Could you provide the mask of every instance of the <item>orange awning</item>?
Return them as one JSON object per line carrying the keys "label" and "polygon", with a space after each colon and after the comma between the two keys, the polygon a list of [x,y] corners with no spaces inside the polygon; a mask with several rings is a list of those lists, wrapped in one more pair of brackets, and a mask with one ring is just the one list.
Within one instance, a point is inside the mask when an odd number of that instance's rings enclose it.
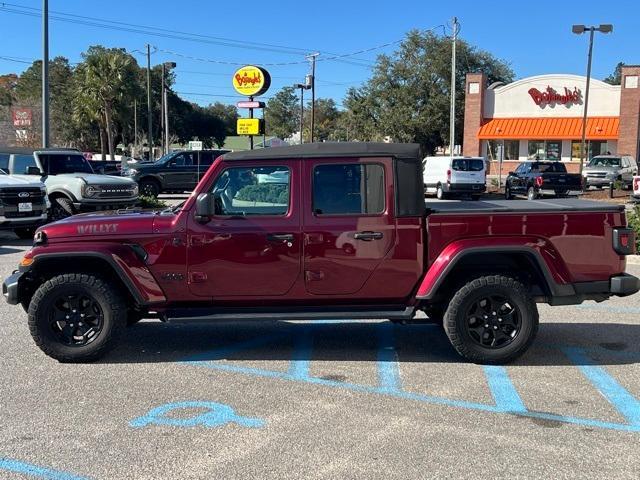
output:
{"label": "orange awning", "polygon": [[[511,139],[570,140],[580,139],[582,135],[582,117],[569,117],[567,118],[499,118],[487,119],[480,129],[478,135],[478,139]],[[619,117],[590,117],[587,122],[586,135],[587,140],[617,140],[619,135]]]}

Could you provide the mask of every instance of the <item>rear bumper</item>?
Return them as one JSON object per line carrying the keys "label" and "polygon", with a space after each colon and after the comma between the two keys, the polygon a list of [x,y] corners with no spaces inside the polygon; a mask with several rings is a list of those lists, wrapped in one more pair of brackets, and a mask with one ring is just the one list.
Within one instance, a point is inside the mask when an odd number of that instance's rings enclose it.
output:
{"label": "rear bumper", "polygon": [[632,275],[626,274],[616,276],[612,277],[610,281],[610,291],[613,295],[620,296],[626,296],[634,294],[640,291],[640,279]]}
{"label": "rear bumper", "polygon": [[24,273],[16,271],[8,277],[3,281],[2,290],[4,296],[7,302],[12,305],[16,305],[20,303],[19,296],[19,281],[23,274]]}
{"label": "rear bumper", "polygon": [[443,191],[450,193],[482,193],[486,191],[486,184],[471,184],[453,183],[443,184]]}
{"label": "rear bumper", "polygon": [[554,305],[570,305],[579,304],[586,300],[603,301],[613,296],[625,297],[637,293],[640,289],[640,279],[632,275],[625,273],[613,276],[608,280],[588,282],[581,282],[572,284],[573,293],[565,296],[555,296],[548,299],[547,303]]}

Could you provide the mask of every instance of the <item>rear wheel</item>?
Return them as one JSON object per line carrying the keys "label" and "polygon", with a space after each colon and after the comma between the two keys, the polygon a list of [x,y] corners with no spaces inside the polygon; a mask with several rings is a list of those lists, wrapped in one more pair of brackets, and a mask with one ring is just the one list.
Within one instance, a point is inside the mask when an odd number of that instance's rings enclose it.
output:
{"label": "rear wheel", "polygon": [[505,185],[505,198],[506,200],[510,200],[513,199],[513,194],[509,185]]}
{"label": "rear wheel", "polygon": [[28,317],[29,328],[34,341],[45,354],[61,362],[88,362],[96,360],[101,357],[114,346],[126,324],[127,310],[123,298],[115,288],[96,276],[84,274],[64,274],[52,278],[41,285],[36,291],[29,306]]}
{"label": "rear wheel", "polygon": [[71,200],[65,197],[59,197],[52,200],[51,205],[51,217],[53,221],[64,219],[77,213],[75,209]]}
{"label": "rear wheel", "polygon": [[442,185],[439,184],[437,187],[436,193],[436,197],[440,200],[446,199],[446,194],[443,189]]}
{"label": "rear wheel", "polygon": [[476,278],[461,288],[453,297],[444,316],[444,328],[453,346],[459,354],[469,361],[486,364],[500,364],[509,362],[523,354],[533,342],[538,329],[538,314],[536,306],[523,284],[512,278],[498,275],[493,275]]}
{"label": "rear wheel", "polygon": [[530,200],[535,200],[537,199],[539,195],[538,194],[533,186],[532,186],[528,188],[527,195],[527,199]]}

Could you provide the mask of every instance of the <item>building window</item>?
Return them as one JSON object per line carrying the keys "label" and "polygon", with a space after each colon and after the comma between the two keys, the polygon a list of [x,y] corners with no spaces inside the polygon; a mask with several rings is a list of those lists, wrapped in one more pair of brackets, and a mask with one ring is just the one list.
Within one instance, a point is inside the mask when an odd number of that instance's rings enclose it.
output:
{"label": "building window", "polygon": [[[607,141],[587,141],[587,161],[594,157],[594,156],[606,154],[609,150]],[[580,161],[581,157],[581,140],[577,140],[572,142],[571,147],[571,161]]]}
{"label": "building window", "polygon": [[500,147],[503,147],[503,160],[519,160],[519,148],[520,142],[517,140],[489,140],[487,143],[487,158],[492,161],[496,161],[500,160]]}
{"label": "building window", "polygon": [[560,161],[562,156],[562,141],[547,141],[546,144],[546,159],[554,161]]}
{"label": "building window", "polygon": [[541,160],[546,158],[545,140],[531,140],[528,144],[528,159],[536,159]]}

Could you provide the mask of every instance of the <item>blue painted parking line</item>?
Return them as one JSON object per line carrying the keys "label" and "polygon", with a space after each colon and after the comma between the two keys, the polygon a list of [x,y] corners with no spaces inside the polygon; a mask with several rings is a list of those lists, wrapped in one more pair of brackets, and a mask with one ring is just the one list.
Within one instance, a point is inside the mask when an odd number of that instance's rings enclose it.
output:
{"label": "blue painted parking line", "polygon": [[[157,425],[181,427],[192,427],[201,426],[212,428],[232,423],[245,427],[252,428],[258,428],[264,426],[264,421],[260,419],[246,417],[237,415],[233,408],[228,405],[212,402],[190,401],[184,402],[171,403],[160,406],[153,409],[145,415],[135,419],[130,422],[130,426],[137,428],[141,428],[150,425]],[[195,414],[187,418],[175,418],[168,415],[178,410],[205,410],[204,413]]]}
{"label": "blue painted parking line", "polygon": [[[378,341],[377,360],[378,384],[374,386],[349,382],[342,382],[313,376],[308,372],[313,353],[313,335],[317,330],[332,326],[326,322],[310,325],[296,333],[288,332],[276,338],[272,336],[241,343],[230,347],[225,347],[201,354],[197,358],[208,358],[212,360],[192,362],[194,357],[184,360],[189,364],[225,372],[304,383],[354,391],[366,394],[373,394],[436,405],[553,421],[583,426],[621,431],[640,432],[640,422],[638,422],[638,401],[609,376],[582,352],[585,358],[573,357],[578,367],[594,367],[579,370],[589,378],[597,389],[622,412],[628,423],[611,422],[551,413],[529,411],[518,393],[509,376],[507,367],[487,366],[483,367],[484,376],[492,395],[494,403],[482,403],[435,396],[402,390],[399,365],[394,342],[394,327],[389,321],[370,325],[377,330]],[[239,345],[265,346],[288,336],[295,346],[288,371],[276,371],[243,366],[219,361],[226,358],[225,352],[239,352]],[[588,365],[588,360],[595,364]]]}
{"label": "blue painted parking line", "polygon": [[52,480],[87,480],[87,477],[83,477],[68,473],[51,469],[17,460],[0,457],[0,471],[10,472],[24,475],[39,479]]}
{"label": "blue painted parking line", "polygon": [[507,371],[505,367],[497,366],[484,366],[484,372],[491,392],[497,408],[504,412],[519,413],[526,412],[527,410],[519,395],[510,379]]}
{"label": "blue painted parking line", "polygon": [[567,347],[562,349],[566,356],[575,364],[576,364],[583,374],[615,409],[632,425],[640,426],[640,402],[623,387],[610,375],[606,371],[603,367],[597,365],[588,357],[583,349],[575,347]]}

